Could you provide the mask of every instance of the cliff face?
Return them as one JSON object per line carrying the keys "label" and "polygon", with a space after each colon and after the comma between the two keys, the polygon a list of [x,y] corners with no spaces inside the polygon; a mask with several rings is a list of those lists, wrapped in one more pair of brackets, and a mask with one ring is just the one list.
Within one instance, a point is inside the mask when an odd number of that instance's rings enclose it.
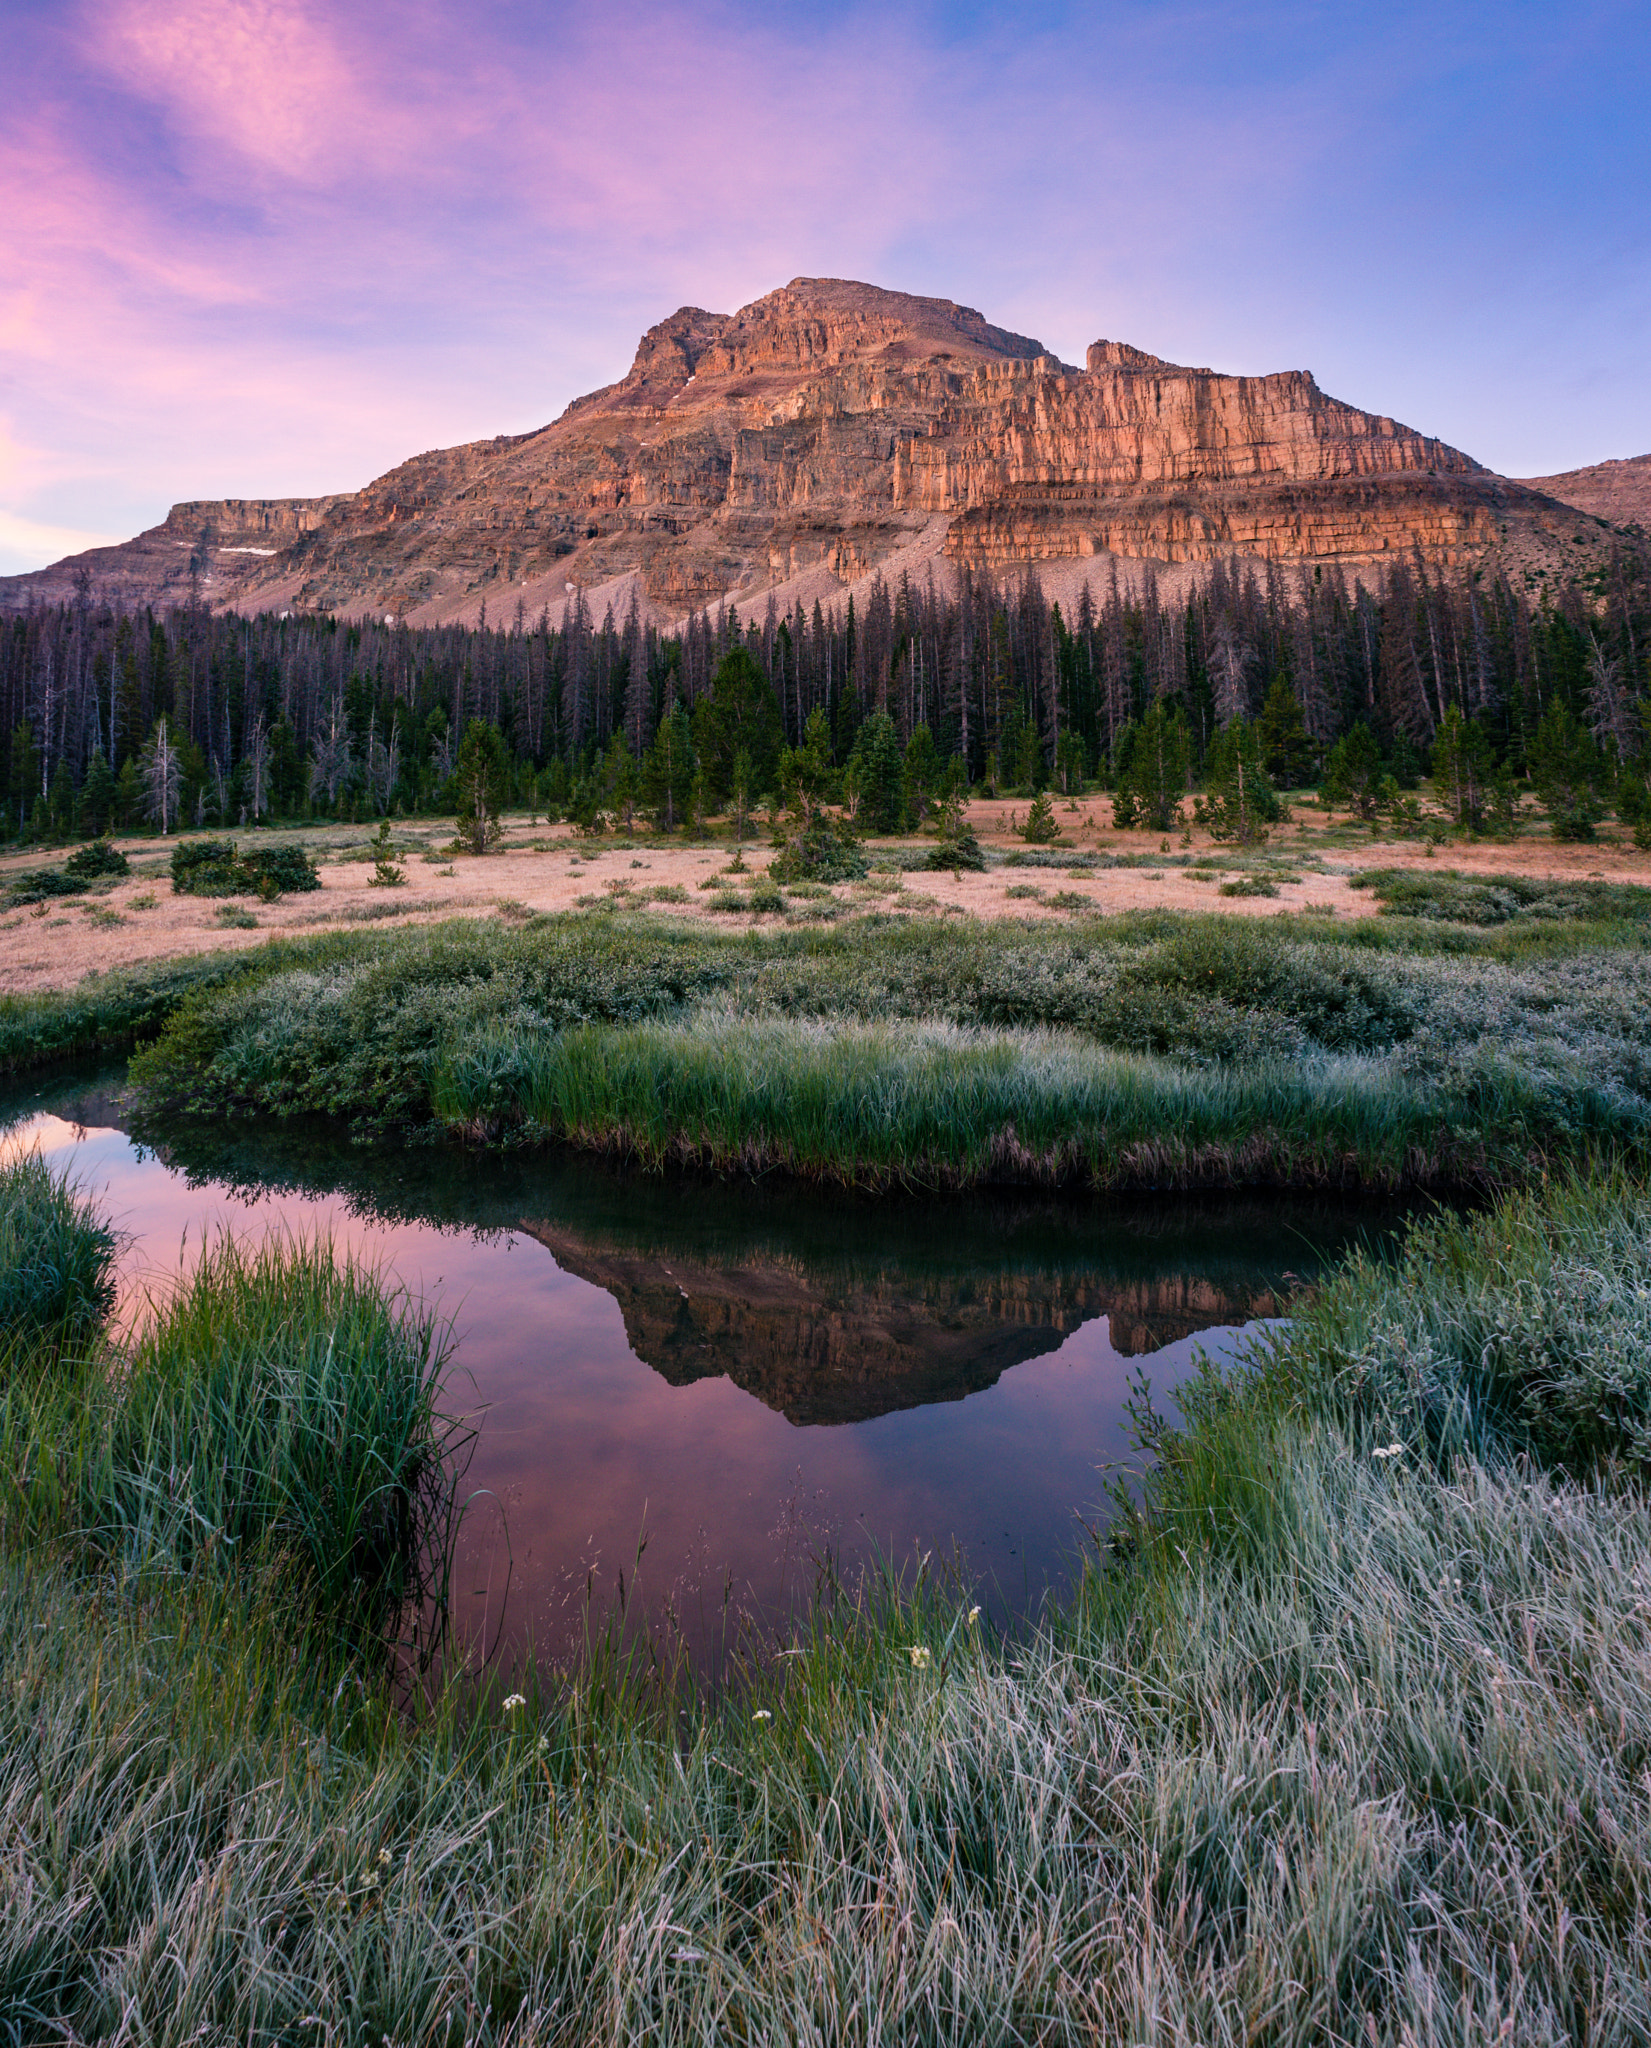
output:
{"label": "cliff face", "polygon": [[[1081,369],[953,304],[832,280],[799,279],[730,316],[687,307],[648,331],[624,380],[579,400],[543,431],[419,456],[347,498],[176,507],[163,528],[84,560],[99,586],[165,576],[155,594],[174,594],[196,574],[215,605],[378,612],[419,620],[562,601],[567,590],[632,575],[664,616],[726,596],[822,597],[889,560],[946,559],[986,570],[1099,556],[1176,565],[1226,556],[1364,565],[1422,550],[1437,566],[1599,539],[1599,527],[1528,487],[1493,476],[1448,446],[1326,396],[1305,371],[1250,378],[1173,365],[1123,343],[1096,342]],[[70,582],[67,563],[32,580],[43,596]]]}
{"label": "cliff face", "polygon": [[129,605],[183,603],[193,595],[213,598],[218,590],[255,580],[258,565],[275,559],[298,538],[315,530],[331,513],[355,501],[350,495],[312,499],[251,499],[188,501],[173,506],[164,522],[117,546],[86,551],[35,575],[0,580],[0,600],[23,601],[30,591],[45,602],[68,599],[84,581],[101,598]]}

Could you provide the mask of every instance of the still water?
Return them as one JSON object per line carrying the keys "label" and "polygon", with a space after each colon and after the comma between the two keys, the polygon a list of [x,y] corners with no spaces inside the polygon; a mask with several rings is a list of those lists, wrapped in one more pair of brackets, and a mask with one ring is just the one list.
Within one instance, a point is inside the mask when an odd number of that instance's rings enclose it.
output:
{"label": "still water", "polygon": [[132,1135],[115,1071],[24,1090],[0,1105],[6,1151],[28,1146],[69,1167],[123,1234],[121,1313],[135,1315],[220,1231],[331,1233],[449,1317],[457,1345],[446,1405],[476,1422],[452,1592],[459,1639],[472,1660],[569,1657],[624,1597],[630,1621],[713,1666],[739,1630],[782,1631],[813,1599],[827,1563],[846,1580],[878,1559],[909,1571],[924,1553],[960,1572],[995,1617],[1012,1621],[1067,1581],[1105,1506],[1107,1475],[1131,1455],[1125,1399],[1142,1373],[1162,1408],[1201,1348],[1219,1358],[1354,1241],[1384,1237],[1394,1218],[1363,1208],[1272,1197],[1107,1203],[1022,1196],[874,1200],[699,1179],[638,1177],[562,1156],[356,1149],[329,1132],[272,1129]]}

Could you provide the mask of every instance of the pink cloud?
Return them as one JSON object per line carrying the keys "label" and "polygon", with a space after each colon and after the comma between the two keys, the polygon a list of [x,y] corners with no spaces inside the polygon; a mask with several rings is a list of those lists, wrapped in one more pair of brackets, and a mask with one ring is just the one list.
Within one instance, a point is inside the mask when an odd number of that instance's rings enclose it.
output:
{"label": "pink cloud", "polygon": [[282,181],[322,183],[385,151],[404,157],[413,140],[408,124],[379,90],[368,67],[346,49],[336,22],[289,0],[101,0],[82,16],[81,48],[87,61],[165,108],[180,132],[229,150],[244,163]]}

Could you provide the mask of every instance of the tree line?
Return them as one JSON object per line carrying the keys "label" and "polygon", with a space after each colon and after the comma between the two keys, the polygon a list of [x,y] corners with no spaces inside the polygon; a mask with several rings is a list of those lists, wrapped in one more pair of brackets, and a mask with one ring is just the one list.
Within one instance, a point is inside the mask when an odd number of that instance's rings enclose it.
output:
{"label": "tree line", "polygon": [[1172,801],[1249,759],[1278,787],[1331,779],[1365,810],[1431,773],[1471,824],[1563,754],[1582,818],[1621,798],[1633,812],[1651,753],[1651,602],[1644,557],[1623,550],[1603,569],[1567,580],[1433,574],[1418,555],[1375,575],[1215,562],[1173,601],[1150,570],[1125,587],[1114,572],[1083,589],[1069,617],[1030,571],[1010,582],[950,569],[873,584],[865,603],[700,611],[666,635],[631,608],[595,621],[580,591],[559,615],[421,628],[312,615],[214,615],[195,603],[163,611],[102,605],[88,588],[67,603],[12,611],[0,625],[0,729],[5,745],[0,834],[38,840],[151,824],[164,831],[321,817],[354,819],[452,808],[458,753],[472,724],[497,734],[500,800],[575,813],[643,806],[664,821],[779,794],[784,757],[806,746],[859,793],[947,785],[1033,793],[1104,783],[1123,796],[1121,822],[1159,818]]}

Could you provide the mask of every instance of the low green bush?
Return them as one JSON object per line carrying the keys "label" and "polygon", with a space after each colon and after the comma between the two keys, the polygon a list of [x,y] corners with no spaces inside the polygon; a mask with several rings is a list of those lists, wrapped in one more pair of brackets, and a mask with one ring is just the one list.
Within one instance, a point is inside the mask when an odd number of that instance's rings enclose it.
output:
{"label": "low green bush", "polygon": [[182,842],[174,849],[171,865],[173,893],[211,896],[256,893],[269,898],[279,894],[311,892],[322,887],[318,872],[300,845],[294,845],[238,851],[235,841],[205,839]]}
{"label": "low green bush", "polygon": [[61,897],[85,894],[90,884],[86,878],[70,872],[65,868],[43,868],[21,871],[10,877],[6,885],[10,906],[19,907]]}
{"label": "low green bush", "polygon": [[[1165,913],[1056,926],[944,926],[937,920],[732,934],[609,910],[585,919],[531,920],[519,927],[458,925],[252,954],[242,976],[209,978],[175,1006],[158,1041],[135,1058],[131,1074],[145,1101],[218,1113],[323,1112],[371,1129],[446,1120],[503,1135],[525,1108],[455,1097],[448,1084],[487,1045],[489,1060],[533,1057],[577,1024],[680,1023],[684,1056],[698,1031],[715,1036],[727,1018],[812,1020],[832,1032],[880,1024],[1068,1033],[1074,1057],[1101,1050],[1153,1057],[1167,1115],[1186,1074],[1244,1082],[1251,1068],[1363,1060],[1361,1087],[1387,1088],[1441,1138],[1418,1137],[1413,1178],[1448,1169],[1476,1180],[1521,1175],[1611,1141],[1637,1147],[1651,1118],[1651,963],[1637,947],[1573,947],[1524,965],[1461,950],[1409,954],[1393,925],[1360,930]],[[1288,1140],[1258,1128],[1256,1173],[1283,1172],[1304,1126]],[[1322,1175],[1329,1139],[1300,1153],[1303,1174]],[[937,1154],[944,1178],[969,1148]],[[1369,1168],[1385,1185],[1392,1163],[1371,1156]],[[1441,928],[1412,926],[1432,944]]]}
{"label": "low green bush", "polygon": [[806,826],[784,841],[770,863],[768,872],[775,883],[810,881],[832,883],[863,878],[869,870],[865,850],[846,823],[824,812],[817,814]]}
{"label": "low green bush", "polygon": [[130,863],[126,853],[112,846],[106,839],[99,839],[79,848],[69,856],[65,864],[65,872],[77,878],[88,881],[109,878],[123,878],[130,874]]}
{"label": "low green bush", "polygon": [[973,829],[965,825],[954,831],[943,834],[939,841],[926,855],[923,864],[927,870],[940,872],[985,871],[987,864],[984,852]]}
{"label": "low green bush", "polygon": [[1447,1478],[1457,1458],[1521,1460],[1603,1484],[1651,1479],[1651,1208],[1644,1187],[1619,1173],[1590,1185],[1573,1180],[1512,1196],[1487,1217],[1442,1213],[1414,1226],[1394,1272],[1358,1256],[1320,1292],[1281,1350],[1287,1385],[1362,1439],[1404,1442],[1407,1455],[1426,1457]]}
{"label": "low green bush", "polygon": [[1349,876],[1349,887],[1372,890],[1382,903],[1382,914],[1490,927],[1521,921],[1585,921],[1639,925],[1651,923],[1651,888],[1630,884],[1577,879],[1547,880],[1500,874],[1493,879],[1467,876],[1456,870],[1366,869]]}

